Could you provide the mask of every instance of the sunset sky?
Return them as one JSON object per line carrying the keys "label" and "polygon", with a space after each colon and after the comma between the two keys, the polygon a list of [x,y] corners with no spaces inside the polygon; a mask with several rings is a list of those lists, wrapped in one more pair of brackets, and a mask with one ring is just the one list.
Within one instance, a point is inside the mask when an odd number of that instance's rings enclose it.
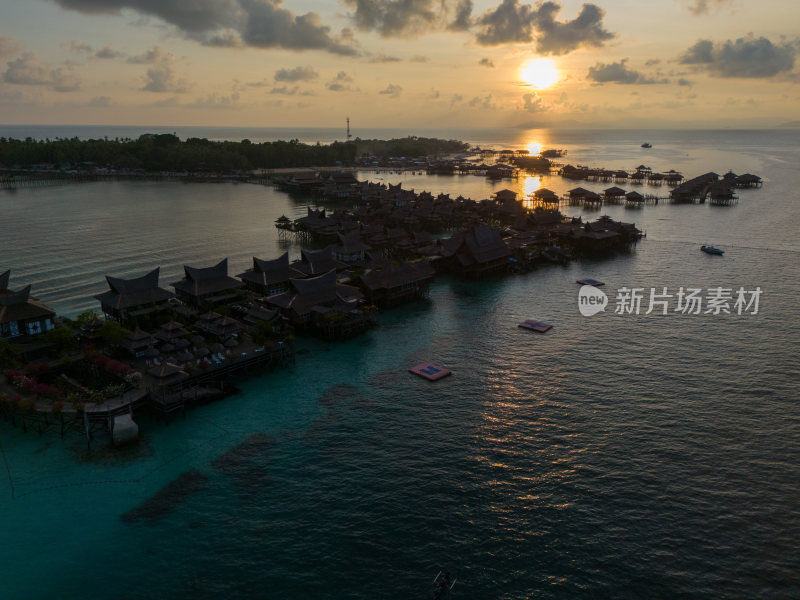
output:
{"label": "sunset sky", "polygon": [[597,4],[571,1],[527,3],[521,0],[342,0],[336,1],[280,0],[0,0],[0,124],[69,124],[271,126],[338,127],[347,115],[360,127],[484,127],[583,125],[618,127],[711,126],[770,127],[800,120],[800,4],[795,0],[598,0]]}

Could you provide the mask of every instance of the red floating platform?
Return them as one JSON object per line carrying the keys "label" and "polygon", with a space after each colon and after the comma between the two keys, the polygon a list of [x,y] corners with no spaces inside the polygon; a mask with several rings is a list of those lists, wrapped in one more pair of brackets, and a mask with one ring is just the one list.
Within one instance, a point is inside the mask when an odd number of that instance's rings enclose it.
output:
{"label": "red floating platform", "polygon": [[518,327],[542,333],[544,333],[551,329],[552,325],[547,323],[531,320],[527,320],[517,326]]}
{"label": "red floating platform", "polygon": [[431,381],[435,381],[452,374],[452,371],[435,365],[431,363],[423,363],[409,369],[410,372]]}

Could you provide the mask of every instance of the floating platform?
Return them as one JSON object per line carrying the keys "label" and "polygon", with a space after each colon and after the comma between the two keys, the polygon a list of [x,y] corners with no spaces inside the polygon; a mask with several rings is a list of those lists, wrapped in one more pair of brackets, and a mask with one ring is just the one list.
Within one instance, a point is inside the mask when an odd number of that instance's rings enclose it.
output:
{"label": "floating platform", "polygon": [[587,278],[585,279],[580,279],[575,282],[581,285],[588,285],[598,287],[605,285],[605,283],[591,278]]}
{"label": "floating platform", "polygon": [[526,329],[542,333],[544,333],[551,329],[552,325],[547,323],[538,321],[531,320],[527,320],[517,326],[520,328]]}
{"label": "floating platform", "polygon": [[435,381],[452,374],[452,371],[435,365],[431,363],[423,363],[409,369],[410,372],[431,381]]}

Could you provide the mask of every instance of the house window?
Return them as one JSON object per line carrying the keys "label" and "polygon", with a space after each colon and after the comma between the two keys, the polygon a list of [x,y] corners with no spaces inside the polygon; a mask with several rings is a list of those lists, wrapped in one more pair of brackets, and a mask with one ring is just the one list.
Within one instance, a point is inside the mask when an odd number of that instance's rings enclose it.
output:
{"label": "house window", "polygon": [[14,321],[9,323],[9,333],[10,337],[16,337],[20,335],[19,327],[17,321]]}
{"label": "house window", "polygon": [[285,284],[277,284],[279,285],[275,285],[268,287],[268,294],[269,296],[285,292],[286,288]]}
{"label": "house window", "polygon": [[45,322],[45,331],[49,331],[53,329],[54,329],[55,326],[52,320],[53,319],[47,318]]}
{"label": "house window", "polygon": [[28,323],[27,324],[27,331],[28,335],[34,335],[38,334],[42,332],[42,325],[40,321],[33,321]]}

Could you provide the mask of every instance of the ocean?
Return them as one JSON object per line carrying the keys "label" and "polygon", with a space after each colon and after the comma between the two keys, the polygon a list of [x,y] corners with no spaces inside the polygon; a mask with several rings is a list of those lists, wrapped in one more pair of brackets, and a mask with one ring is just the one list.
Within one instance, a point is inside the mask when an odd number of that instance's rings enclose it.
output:
{"label": "ocean", "polygon": [[[242,381],[237,394],[167,422],[139,414],[140,444],[120,451],[95,444],[90,454],[79,436],[26,433],[0,421],[0,441],[6,474],[0,478],[0,594],[4,598],[427,598],[436,572],[449,570],[457,579],[453,598],[792,598],[800,568],[800,420],[796,406],[800,332],[796,286],[800,249],[798,209],[800,140],[781,131],[669,131],[489,130],[409,133],[507,148],[563,148],[568,163],[631,169],[640,164],[693,176],[709,171],[753,172],[764,179],[763,189],[741,190],[735,206],[649,204],[640,209],[563,207],[565,213],[593,220],[602,214],[635,224],[648,235],[630,252],[476,282],[441,276],[431,288],[430,300],[380,313],[377,328],[344,343],[328,343],[298,337],[296,366]],[[0,251],[14,287],[32,284],[34,294],[66,317],[99,307],[92,296],[104,290],[104,275],[136,276],[160,265],[162,288],[181,277],[183,265],[208,266],[228,256],[232,275],[247,269],[252,257],[299,256],[300,245],[276,235],[275,218],[301,216],[316,199],[292,197],[261,185],[121,181],[25,189],[0,194]],[[548,175],[494,183],[476,176],[436,176],[364,171],[359,177],[480,200],[505,187],[527,194],[542,186],[560,193],[577,185],[600,191],[611,184],[572,182]],[[758,311],[688,314],[674,310],[678,289],[761,291]],[[337,130],[183,130],[177,135],[224,139],[332,141]],[[138,136],[137,128],[31,128],[2,126],[0,136]],[[614,312],[624,287],[671,294],[669,314],[658,311]],[[588,317],[579,312],[577,278],[602,279],[610,301],[604,312]],[[407,373],[409,366],[429,360],[453,370],[454,375],[432,384]],[[555,325],[544,336],[519,329],[516,324],[531,317]],[[699,252],[704,242],[726,249],[724,258]],[[640,191],[666,195],[666,188],[644,187]]]}

